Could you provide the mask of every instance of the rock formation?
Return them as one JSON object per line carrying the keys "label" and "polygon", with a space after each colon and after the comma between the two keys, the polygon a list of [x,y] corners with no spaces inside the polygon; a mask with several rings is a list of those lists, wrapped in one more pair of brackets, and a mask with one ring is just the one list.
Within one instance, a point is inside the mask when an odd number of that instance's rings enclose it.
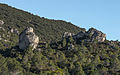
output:
{"label": "rock formation", "polygon": [[33,47],[32,48],[33,51],[37,46],[39,42],[39,37],[35,35],[34,31],[33,33],[33,28],[31,27],[29,27],[27,28],[21,33],[20,32],[19,39],[19,48],[23,50],[25,49],[29,46]]}
{"label": "rock formation", "polygon": [[70,44],[67,48],[67,50],[73,50],[74,49],[74,45],[72,44]]}
{"label": "rock formation", "polygon": [[73,38],[76,42],[83,40],[86,41],[91,42],[95,40],[97,40],[99,42],[104,42],[106,38],[106,34],[105,34],[100,31],[93,28],[90,28],[88,31],[84,32],[82,31],[75,35],[71,33],[67,32],[64,33],[63,37],[69,38],[71,35]]}
{"label": "rock formation", "polygon": [[97,40],[99,42],[104,42],[106,38],[106,34],[102,33],[102,32],[97,30],[93,28],[90,28],[87,32],[90,36],[91,37],[91,41]]}
{"label": "rock formation", "polygon": [[84,40],[82,39],[87,39],[88,38],[88,34],[85,32],[82,31],[77,34],[72,37],[76,40],[79,39]]}

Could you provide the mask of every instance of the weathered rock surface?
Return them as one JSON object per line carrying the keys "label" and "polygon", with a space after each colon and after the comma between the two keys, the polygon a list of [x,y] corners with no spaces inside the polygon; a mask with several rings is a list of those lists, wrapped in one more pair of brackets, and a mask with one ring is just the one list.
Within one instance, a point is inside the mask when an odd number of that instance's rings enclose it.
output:
{"label": "weathered rock surface", "polygon": [[37,46],[39,42],[39,37],[33,32],[33,28],[32,27],[28,27],[30,28],[26,28],[21,34],[20,32],[19,39],[19,48],[23,50],[27,48],[29,46],[31,46],[33,51]]}
{"label": "weathered rock surface", "polygon": [[87,32],[90,36],[91,37],[91,41],[97,40],[99,42],[104,42],[106,38],[106,34],[102,33],[102,32],[97,30],[93,28],[90,28]]}
{"label": "weathered rock surface", "polygon": [[4,23],[4,21],[2,20],[0,20],[0,25],[3,25]]}
{"label": "weathered rock surface", "polygon": [[65,32],[63,35],[64,38],[70,38],[68,37],[73,36],[73,34],[69,32]]}
{"label": "weathered rock surface", "polygon": [[95,40],[97,40],[99,42],[104,42],[106,38],[106,34],[105,34],[98,30],[93,28],[90,28],[88,31],[84,32],[82,31],[75,35],[71,33],[67,32],[64,33],[63,37],[69,38],[71,35],[76,42],[83,40],[86,41],[91,42]]}
{"label": "weathered rock surface", "polygon": [[85,32],[82,31],[77,34],[72,37],[76,40],[79,39],[83,40],[81,39],[87,39],[88,38],[88,34]]}

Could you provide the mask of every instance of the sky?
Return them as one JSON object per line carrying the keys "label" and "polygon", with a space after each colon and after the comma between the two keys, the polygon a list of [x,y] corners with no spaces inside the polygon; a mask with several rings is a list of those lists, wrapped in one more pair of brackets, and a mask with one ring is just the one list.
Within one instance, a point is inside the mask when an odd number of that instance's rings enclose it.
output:
{"label": "sky", "polygon": [[4,3],[19,9],[21,9],[25,11],[27,11],[36,15],[39,15],[41,17],[45,17],[51,19],[62,20],[66,20],[64,21],[70,22],[80,27],[85,28],[88,30],[89,28],[93,27],[103,32],[107,35],[107,39],[110,40],[120,40],[120,31],[119,33],[120,27],[120,0],[0,0],[0,3]]}

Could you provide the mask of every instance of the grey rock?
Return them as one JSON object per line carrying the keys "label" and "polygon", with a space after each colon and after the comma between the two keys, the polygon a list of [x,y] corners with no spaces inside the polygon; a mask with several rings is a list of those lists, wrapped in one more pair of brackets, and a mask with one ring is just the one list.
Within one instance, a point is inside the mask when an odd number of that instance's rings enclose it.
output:
{"label": "grey rock", "polygon": [[73,34],[69,32],[65,32],[63,35],[64,38],[67,38],[73,35]]}
{"label": "grey rock", "polygon": [[10,31],[11,33],[15,33],[15,34],[19,35],[19,31],[16,29],[11,28]]}
{"label": "grey rock", "polygon": [[79,42],[77,41],[82,41],[83,40],[88,42],[92,42],[96,40],[99,42],[104,42],[106,39],[106,34],[105,34],[102,32],[96,29],[92,28],[91,28],[87,31],[82,31],[77,34],[76,35],[72,33],[66,32],[63,34],[63,37],[68,38],[71,36],[73,37],[74,41]]}
{"label": "grey rock", "polygon": [[0,25],[3,25],[4,23],[4,21],[2,20],[0,20]]}
{"label": "grey rock", "polygon": [[12,34],[14,32],[13,28],[10,30]]}
{"label": "grey rock", "polygon": [[79,39],[83,40],[81,39],[87,39],[88,35],[86,32],[80,31],[82,32],[80,32],[72,37],[76,40]]}
{"label": "grey rock", "polygon": [[27,46],[31,46],[33,51],[37,46],[39,42],[39,37],[33,32],[33,28],[31,27],[26,28],[21,34],[20,32],[19,39],[19,48],[23,50],[27,48],[29,47]]}
{"label": "grey rock", "polygon": [[106,34],[105,34],[100,31],[93,28],[90,28],[87,32],[90,36],[91,37],[91,41],[97,40],[99,42],[104,42],[106,38]]}

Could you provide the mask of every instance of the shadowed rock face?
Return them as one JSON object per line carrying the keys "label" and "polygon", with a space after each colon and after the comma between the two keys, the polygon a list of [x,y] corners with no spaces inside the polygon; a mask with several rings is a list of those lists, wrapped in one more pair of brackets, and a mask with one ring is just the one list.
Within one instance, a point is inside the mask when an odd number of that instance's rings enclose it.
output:
{"label": "shadowed rock face", "polygon": [[82,31],[72,37],[76,40],[81,39],[81,40],[88,39],[88,34],[85,32]]}
{"label": "shadowed rock face", "polygon": [[27,28],[22,32],[21,33],[19,36],[19,48],[23,50],[27,48],[29,46],[33,47],[32,48],[33,51],[37,46],[39,42],[39,37],[35,35],[34,31],[33,33],[33,29],[34,28],[30,27],[28,28]]}

